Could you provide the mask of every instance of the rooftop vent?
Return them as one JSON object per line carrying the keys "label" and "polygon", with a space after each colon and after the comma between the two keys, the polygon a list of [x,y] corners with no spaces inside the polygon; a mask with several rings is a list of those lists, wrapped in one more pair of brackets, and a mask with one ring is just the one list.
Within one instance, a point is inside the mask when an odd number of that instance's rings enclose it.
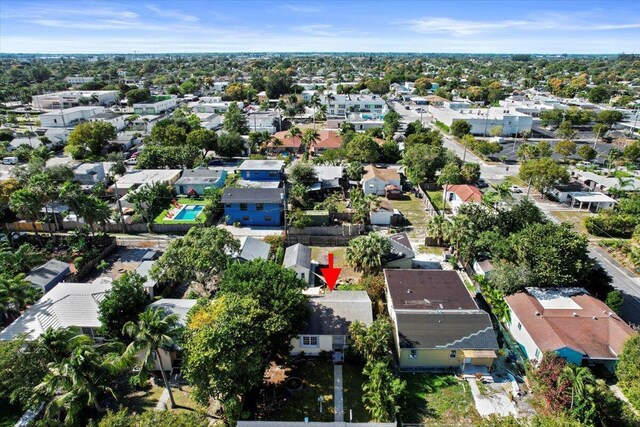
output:
{"label": "rooftop vent", "polygon": [[578,317],[578,314],[575,312],[572,313],[573,317]]}
{"label": "rooftop vent", "polygon": [[596,316],[593,316],[592,319],[594,320],[598,320]]}
{"label": "rooftop vent", "polygon": [[539,311],[535,311],[535,315],[538,316],[540,316],[540,312]]}
{"label": "rooftop vent", "polygon": [[409,287],[406,292],[409,294],[413,293],[412,292],[412,291]]}

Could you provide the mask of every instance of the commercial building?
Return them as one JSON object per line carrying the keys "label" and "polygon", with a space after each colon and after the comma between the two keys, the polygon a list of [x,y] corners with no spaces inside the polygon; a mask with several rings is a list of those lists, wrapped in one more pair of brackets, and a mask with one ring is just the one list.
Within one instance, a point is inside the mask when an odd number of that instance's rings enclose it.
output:
{"label": "commercial building", "polygon": [[55,110],[39,115],[39,119],[43,127],[73,127],[78,124],[92,119],[98,115],[104,112],[105,108],[101,106],[80,106],[59,110]]}
{"label": "commercial building", "polygon": [[141,115],[157,115],[165,113],[166,111],[174,109],[177,105],[177,95],[160,95],[154,97],[149,101],[138,103],[133,104],[134,113]]}
{"label": "commercial building", "polygon": [[81,76],[76,75],[72,76],[69,76],[65,77],[65,81],[70,84],[75,85],[80,85],[86,83],[92,82],[96,79],[95,78],[90,76]]}
{"label": "commercial building", "polygon": [[40,95],[34,95],[32,98],[32,105],[35,109],[46,110],[68,108],[78,106],[85,102],[88,102],[100,105],[107,106],[114,104],[117,101],[118,91],[62,91]]}
{"label": "commercial building", "polygon": [[102,112],[94,116],[89,119],[91,121],[99,121],[107,123],[112,125],[116,130],[118,132],[122,131],[126,126],[127,124],[125,120],[125,115],[110,112]]}
{"label": "commercial building", "polygon": [[388,109],[385,100],[378,95],[354,95],[336,94],[334,95],[321,95],[320,98],[322,103],[327,106],[327,115],[332,116],[343,116],[350,112],[366,112],[385,113]]}
{"label": "commercial building", "polygon": [[524,131],[531,131],[532,121],[533,120],[531,116],[512,109],[501,107],[492,107],[484,109],[473,109],[463,107],[467,104],[461,103],[445,103],[445,106],[439,107],[432,105],[428,105],[428,111],[434,119],[450,127],[454,121],[461,120],[471,125],[471,129],[470,133],[474,135],[488,135],[491,129],[496,126],[501,126],[503,130],[503,135],[509,135],[520,134]]}

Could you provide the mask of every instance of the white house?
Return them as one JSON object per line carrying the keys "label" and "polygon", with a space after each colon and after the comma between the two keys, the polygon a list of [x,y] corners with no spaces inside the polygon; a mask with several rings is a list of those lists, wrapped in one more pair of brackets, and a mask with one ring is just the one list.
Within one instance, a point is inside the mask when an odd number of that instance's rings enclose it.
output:
{"label": "white house", "polygon": [[387,199],[383,199],[378,209],[370,212],[370,220],[372,225],[376,225],[387,226],[391,225],[392,219],[395,215],[400,215],[399,211],[393,208]]}
{"label": "white house", "polygon": [[43,296],[34,304],[25,310],[21,316],[0,332],[0,341],[6,341],[15,339],[21,335],[25,335],[28,340],[35,340],[49,328],[58,329],[68,327],[78,327],[82,333],[92,337],[96,337],[96,331],[101,325],[98,315],[98,305],[107,291],[111,289],[112,281],[106,278],[99,278],[90,283],[59,283]]}
{"label": "white house", "polygon": [[333,291],[321,296],[311,297],[309,304],[311,311],[310,317],[301,334],[292,340],[292,354],[298,354],[302,353],[316,355],[323,351],[329,352],[336,351],[342,351],[348,346],[349,328],[352,322],[358,321],[369,327],[373,321],[371,301],[365,291]]}
{"label": "white house", "polygon": [[222,116],[215,113],[194,113],[196,117],[200,120],[200,125],[204,128],[210,130],[216,129],[220,127],[222,123]]}
{"label": "white house", "polygon": [[99,121],[111,124],[115,128],[117,132],[121,131],[125,128],[127,124],[125,120],[125,115],[108,112],[102,112],[93,116],[88,120],[93,121]]}
{"label": "white house", "polygon": [[396,169],[384,168],[378,168],[373,165],[368,165],[364,168],[365,172],[361,180],[361,183],[364,194],[374,194],[384,196],[386,193],[385,187],[389,185],[397,186],[401,188],[400,175]]}
{"label": "white house", "polygon": [[300,279],[308,283],[313,284],[314,282],[314,278],[312,273],[311,260],[311,251],[309,247],[299,243],[294,245],[293,245],[286,248],[283,262],[284,267],[294,270]]}
{"label": "white house", "polygon": [[633,329],[628,325],[605,304],[590,295],[583,288],[527,288],[526,291],[507,296],[505,300],[510,309],[509,330],[526,357],[532,361],[540,361],[544,352],[551,351],[579,366],[584,362],[601,363],[609,369],[613,370],[626,340],[635,333]]}
{"label": "white house", "polygon": [[83,163],[77,166],[73,171],[74,175],[74,179],[79,182],[83,185],[94,185],[100,182],[104,182],[106,177],[105,164],[101,162],[97,162],[93,163]]}
{"label": "white house", "polygon": [[169,185],[173,185],[180,177],[182,170],[178,169],[145,169],[143,170],[135,170],[127,173],[118,179],[116,183],[109,188],[115,191],[117,187],[117,196],[122,197],[130,190],[146,184],[153,184],[158,182]]}
{"label": "white house", "polygon": [[105,106],[111,105],[116,102],[118,95],[118,91],[62,91],[40,95],[34,95],[32,98],[32,106],[37,109],[42,110],[59,109],[68,108],[80,105],[82,99]]}
{"label": "white house", "polygon": [[446,201],[451,207],[454,213],[457,213],[458,209],[464,204],[469,203],[481,203],[482,199],[482,193],[478,188],[472,185],[464,184],[460,185],[446,185],[444,188],[444,196]]}
{"label": "white house", "polygon": [[273,113],[269,112],[251,112],[247,114],[247,123],[251,131],[258,132],[268,132],[273,135],[277,130],[275,125],[276,117]]}
{"label": "white house", "polygon": [[73,127],[78,124],[87,121],[104,112],[105,108],[101,106],[79,106],[60,110],[55,110],[39,115],[39,119],[43,127]]}

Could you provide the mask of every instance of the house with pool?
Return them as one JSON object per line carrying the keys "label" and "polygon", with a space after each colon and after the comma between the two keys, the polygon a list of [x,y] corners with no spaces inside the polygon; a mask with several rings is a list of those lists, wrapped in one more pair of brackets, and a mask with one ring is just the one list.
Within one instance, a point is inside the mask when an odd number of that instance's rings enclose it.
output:
{"label": "house with pool", "polygon": [[224,206],[224,212],[226,223],[230,225],[238,223],[244,226],[282,226],[285,200],[284,199],[284,189],[280,188],[228,188],[224,190],[221,201]]}
{"label": "house with pool", "polygon": [[228,173],[222,168],[211,169],[205,168],[197,168],[195,169],[188,169],[184,170],[180,178],[174,184],[175,189],[177,194],[181,195],[200,196],[204,195],[205,190],[209,188],[219,188],[223,187]]}

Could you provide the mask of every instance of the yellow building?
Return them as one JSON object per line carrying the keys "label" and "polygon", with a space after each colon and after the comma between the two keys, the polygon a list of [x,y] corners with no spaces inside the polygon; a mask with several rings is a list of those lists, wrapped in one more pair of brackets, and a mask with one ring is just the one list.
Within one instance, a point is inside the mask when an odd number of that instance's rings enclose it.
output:
{"label": "yellow building", "polygon": [[499,347],[489,314],[480,309],[466,288],[457,272],[438,270],[385,270],[386,294],[389,312],[394,325],[394,334],[395,348],[401,370],[446,368],[469,369],[487,369],[491,367]]}

